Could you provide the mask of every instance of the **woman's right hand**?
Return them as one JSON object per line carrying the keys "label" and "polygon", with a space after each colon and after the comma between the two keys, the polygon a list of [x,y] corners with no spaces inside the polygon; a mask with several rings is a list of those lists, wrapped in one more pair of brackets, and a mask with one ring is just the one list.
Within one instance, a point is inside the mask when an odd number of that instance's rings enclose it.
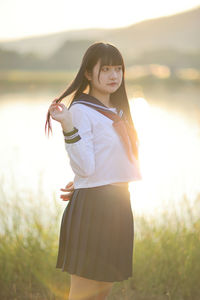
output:
{"label": "woman's right hand", "polygon": [[61,123],[64,122],[68,122],[68,124],[72,124],[72,119],[71,114],[64,104],[62,103],[55,103],[55,102],[51,104],[49,108],[49,111],[52,118],[53,119]]}

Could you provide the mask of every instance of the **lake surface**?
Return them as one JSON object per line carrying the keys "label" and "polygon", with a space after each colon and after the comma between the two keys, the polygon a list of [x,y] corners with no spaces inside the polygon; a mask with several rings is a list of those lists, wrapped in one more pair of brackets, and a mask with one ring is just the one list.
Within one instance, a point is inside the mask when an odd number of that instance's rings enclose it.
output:
{"label": "lake surface", "polygon": [[[175,90],[150,90],[142,93],[136,89],[129,87],[130,108],[140,140],[140,161],[143,180],[129,183],[129,189],[131,193],[131,201],[134,214],[147,216],[156,215],[161,211],[167,210],[169,212],[180,207],[180,202],[184,196],[188,198],[195,211],[195,200],[200,191],[200,135],[199,90],[192,87],[187,87]],[[51,102],[58,94],[46,91],[45,93],[40,91],[27,93],[9,91],[9,93],[2,95],[0,101],[0,127],[1,145],[0,149],[1,187],[8,198],[15,192],[25,196],[27,190],[32,192],[41,191],[51,207],[52,192],[56,193],[57,204],[63,206],[67,204],[60,199],[60,191],[74,176],[69,164],[69,160],[64,145],[64,141],[60,124],[52,119],[53,136],[47,137],[44,130],[47,110]]]}

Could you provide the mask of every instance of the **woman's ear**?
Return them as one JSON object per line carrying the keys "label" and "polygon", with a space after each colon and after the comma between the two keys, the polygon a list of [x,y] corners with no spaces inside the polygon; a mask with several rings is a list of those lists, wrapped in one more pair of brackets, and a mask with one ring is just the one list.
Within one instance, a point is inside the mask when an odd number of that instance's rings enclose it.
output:
{"label": "woman's ear", "polygon": [[86,70],[84,74],[87,79],[90,80],[91,80],[91,72],[89,72]]}

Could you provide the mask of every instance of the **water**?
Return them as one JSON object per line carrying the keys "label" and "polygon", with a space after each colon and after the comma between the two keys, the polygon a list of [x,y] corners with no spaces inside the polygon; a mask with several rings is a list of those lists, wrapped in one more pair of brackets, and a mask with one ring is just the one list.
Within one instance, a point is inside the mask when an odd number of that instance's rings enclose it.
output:
{"label": "water", "polygon": [[[129,183],[132,207],[135,215],[157,215],[160,211],[178,209],[185,194],[192,204],[200,190],[200,161],[199,157],[200,149],[200,137],[199,112],[196,108],[199,93],[191,87],[191,94],[190,102],[184,101],[185,94],[184,90],[176,91],[175,101],[171,101],[172,94],[168,91],[159,95],[151,91],[145,95],[133,95],[130,101],[131,110],[140,140],[140,158],[143,181]],[[25,197],[27,191],[34,193],[39,190],[44,194],[50,208],[52,200],[52,192],[55,192],[58,205],[67,205],[60,198],[60,191],[74,176],[69,164],[69,160],[64,145],[64,141],[60,124],[52,119],[53,135],[47,138],[44,131],[47,110],[52,100],[58,94],[52,95],[36,93],[13,93],[1,95],[0,108],[0,135],[1,139],[0,156],[0,163],[2,188],[8,197],[14,193],[18,193]]]}

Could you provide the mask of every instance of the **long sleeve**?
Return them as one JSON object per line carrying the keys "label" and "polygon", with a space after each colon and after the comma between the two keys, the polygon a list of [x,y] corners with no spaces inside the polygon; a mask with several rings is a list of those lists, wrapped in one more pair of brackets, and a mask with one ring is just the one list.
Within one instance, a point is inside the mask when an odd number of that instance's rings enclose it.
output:
{"label": "long sleeve", "polygon": [[74,129],[71,133],[67,133],[63,132],[65,139],[65,148],[67,151],[70,160],[70,164],[74,173],[81,177],[87,177],[91,175],[95,172],[95,160],[94,149],[93,138],[92,125],[91,121],[88,116],[86,111],[78,104],[76,104],[71,106],[69,110],[72,116],[72,121]]}

